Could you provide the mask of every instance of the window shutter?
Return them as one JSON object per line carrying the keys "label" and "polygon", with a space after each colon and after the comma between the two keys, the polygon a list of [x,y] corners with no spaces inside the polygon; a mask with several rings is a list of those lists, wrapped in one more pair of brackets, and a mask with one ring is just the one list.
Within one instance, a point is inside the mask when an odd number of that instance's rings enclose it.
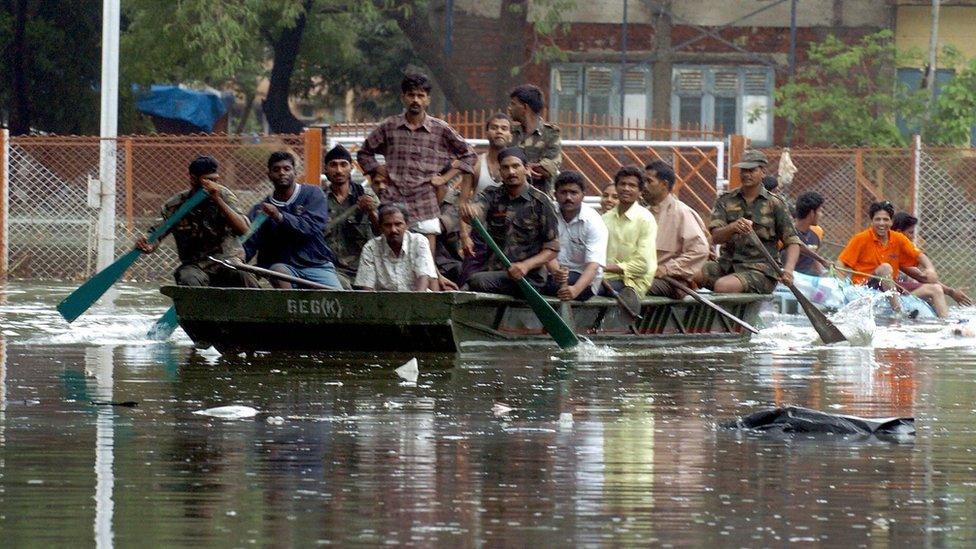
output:
{"label": "window shutter", "polygon": [[586,96],[607,96],[611,95],[613,80],[612,73],[609,69],[595,68],[590,68],[587,70],[586,89]]}
{"label": "window shutter", "polygon": [[719,70],[714,73],[714,93],[724,95],[736,95],[738,92],[738,71]]}
{"label": "window shutter", "polygon": [[769,95],[768,78],[768,74],[765,72],[747,72],[745,75],[744,90],[744,95]]}
{"label": "window shutter", "polygon": [[702,92],[704,87],[704,71],[700,69],[688,69],[682,68],[675,71],[674,85],[678,94],[698,94]]}

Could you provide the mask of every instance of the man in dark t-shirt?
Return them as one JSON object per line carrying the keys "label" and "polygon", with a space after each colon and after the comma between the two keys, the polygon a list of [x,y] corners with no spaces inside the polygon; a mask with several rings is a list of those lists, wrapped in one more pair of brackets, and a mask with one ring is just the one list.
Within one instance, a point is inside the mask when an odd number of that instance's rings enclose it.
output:
{"label": "man in dark t-shirt", "polygon": [[[818,252],[822,241],[822,231],[818,224],[824,202],[824,198],[817,192],[807,192],[800,195],[796,201],[796,211],[795,224],[799,238],[811,251]],[[822,265],[801,250],[795,269],[796,272],[817,276],[823,273]]]}

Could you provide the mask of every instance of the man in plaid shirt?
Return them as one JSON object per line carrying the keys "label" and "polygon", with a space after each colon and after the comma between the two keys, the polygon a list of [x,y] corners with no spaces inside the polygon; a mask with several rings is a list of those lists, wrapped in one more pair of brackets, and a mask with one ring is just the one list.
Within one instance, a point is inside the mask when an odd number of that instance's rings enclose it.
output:
{"label": "man in plaid shirt", "polygon": [[[428,115],[426,111],[430,103],[431,84],[426,76],[421,74],[407,74],[401,83],[402,101],[406,108],[404,113],[386,119],[368,135],[357,154],[357,162],[373,183],[377,176],[390,182],[388,187],[377,190],[383,202],[400,202],[405,204],[411,219],[410,230],[427,235],[431,250],[436,249],[436,239],[440,231],[439,215],[440,209],[435,188],[447,184],[447,178],[441,175],[448,166],[463,173],[472,174],[476,156],[471,146],[444,121]],[[439,282],[448,289],[457,289],[455,285],[441,275]],[[379,164],[375,157],[378,153],[385,157],[385,166]]]}

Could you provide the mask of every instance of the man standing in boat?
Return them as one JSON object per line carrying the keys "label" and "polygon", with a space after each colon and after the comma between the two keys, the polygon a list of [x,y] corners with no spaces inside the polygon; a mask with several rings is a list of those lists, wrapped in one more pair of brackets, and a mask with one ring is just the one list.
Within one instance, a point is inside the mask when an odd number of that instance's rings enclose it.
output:
{"label": "man standing in boat", "polygon": [[357,288],[373,291],[426,291],[438,275],[426,236],[407,231],[409,215],[405,207],[399,204],[385,204],[379,208],[379,218],[382,235],[371,239],[363,248],[355,284]]}
{"label": "man standing in boat", "polygon": [[[423,74],[407,74],[401,84],[402,100],[407,110],[402,114],[390,117],[379,124],[367,137],[357,153],[357,159],[361,168],[373,182],[377,175],[389,182],[381,196],[384,202],[404,203],[412,221],[410,230],[427,236],[430,250],[436,249],[436,237],[440,233],[439,204],[435,187],[445,185],[449,178],[438,174],[448,165],[462,173],[472,174],[476,156],[474,151],[460,135],[444,121],[428,115],[426,111],[430,104],[431,83]],[[457,286],[441,276],[434,289],[442,285],[451,289]],[[379,153],[384,156],[386,164],[382,167],[375,158]]]}
{"label": "man standing in boat", "polygon": [[607,253],[608,231],[599,213],[591,207],[583,203],[585,192],[585,180],[582,174],[576,171],[564,171],[557,176],[554,183],[555,192],[559,208],[558,225],[560,249],[557,260],[549,263],[550,277],[543,291],[544,294],[555,296],[564,301],[576,300],[584,302],[598,293],[602,279],[602,267],[606,262]]}
{"label": "man standing in boat", "polygon": [[380,232],[377,210],[380,201],[373,191],[351,180],[352,156],[341,144],[337,144],[324,156],[324,171],[329,184],[327,195],[329,222],[325,230],[326,242],[336,258],[335,267],[344,288],[351,289],[351,282],[356,276],[362,250],[366,243]]}
{"label": "man standing in boat", "polygon": [[644,174],[637,166],[626,166],[619,169],[613,178],[618,197],[618,203],[616,207],[604,214],[602,218],[608,229],[609,236],[604,281],[613,290],[604,292],[609,295],[629,288],[639,296],[643,296],[650,287],[657,267],[656,246],[657,225],[652,214],[637,202],[647,183]]}
{"label": "man standing in boat", "polygon": [[704,223],[696,212],[673,194],[676,176],[672,166],[658,159],[645,166],[647,182],[643,195],[656,221],[657,227],[656,242],[657,268],[648,294],[676,299],[684,295],[664,277],[673,278],[685,285],[690,285],[708,259],[709,246]]}
{"label": "man standing in boat", "polygon": [[[326,243],[324,234],[328,217],[327,199],[319,186],[296,184],[295,157],[290,152],[279,151],[271,154],[268,160],[268,176],[274,188],[273,193],[252,208],[250,215],[252,220],[260,213],[267,215],[268,219],[245,245],[248,259],[256,255],[258,266],[287,275],[301,278],[337,289],[342,289],[333,262],[333,255]],[[273,280],[272,284],[279,288],[293,288],[290,282]]]}
{"label": "man standing in boat", "polygon": [[[227,188],[219,184],[218,163],[212,156],[199,156],[189,164],[190,188],[174,195],[162,207],[160,223],[169,217],[200,187],[208,192],[209,198],[188,213],[170,231],[174,237],[180,264],[173,275],[178,286],[259,287],[253,274],[235,271],[208,259],[211,256],[221,259],[243,259],[245,252],[237,237],[247,232],[249,224],[239,206],[236,196]],[[136,247],[145,253],[154,253],[159,243],[150,243],[143,235],[136,242]]]}
{"label": "man standing in boat", "polygon": [[502,150],[498,157],[503,186],[489,188],[482,192],[474,203],[460,205],[459,210],[462,219],[467,223],[474,217],[484,220],[488,232],[513,264],[506,270],[501,260],[493,254],[486,263],[486,270],[472,274],[465,286],[472,291],[506,294],[521,297],[522,293],[515,281],[523,278],[538,289],[542,288],[546,282],[545,265],[556,258],[560,248],[556,213],[548,197],[528,183],[528,162],[521,148],[511,147]]}
{"label": "man standing in boat", "polygon": [[544,121],[541,115],[545,107],[545,99],[542,90],[535,85],[525,84],[515,88],[510,92],[509,115],[517,124],[512,130],[512,145],[523,149],[528,160],[527,168],[532,185],[547,194],[552,194],[553,190],[552,185],[561,165],[561,143],[559,127]]}
{"label": "man standing in boat", "polygon": [[[717,199],[709,224],[713,242],[722,246],[719,261],[709,261],[704,265],[699,284],[718,293],[746,293],[771,294],[778,280],[791,283],[801,243],[787,205],[783,200],[766,190],[762,183],[768,161],[762,151],[748,150],[743,155],[741,161],[733,166],[740,170],[741,186],[722,195]],[[778,254],[777,243],[783,242],[785,255],[782,276],[766,262],[760,249],[756,248],[749,234],[754,231],[771,256]]]}

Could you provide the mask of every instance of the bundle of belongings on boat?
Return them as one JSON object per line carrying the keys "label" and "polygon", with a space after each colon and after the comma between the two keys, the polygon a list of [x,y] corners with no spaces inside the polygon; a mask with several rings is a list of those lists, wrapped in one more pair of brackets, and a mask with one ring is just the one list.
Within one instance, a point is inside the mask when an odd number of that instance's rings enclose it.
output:
{"label": "bundle of belongings on boat", "polygon": [[850,415],[832,414],[802,407],[788,406],[761,410],[733,421],[721,424],[721,428],[729,430],[745,430],[776,435],[810,434],[855,435],[869,436],[873,435],[904,436],[915,436],[914,418],[862,418]]}

